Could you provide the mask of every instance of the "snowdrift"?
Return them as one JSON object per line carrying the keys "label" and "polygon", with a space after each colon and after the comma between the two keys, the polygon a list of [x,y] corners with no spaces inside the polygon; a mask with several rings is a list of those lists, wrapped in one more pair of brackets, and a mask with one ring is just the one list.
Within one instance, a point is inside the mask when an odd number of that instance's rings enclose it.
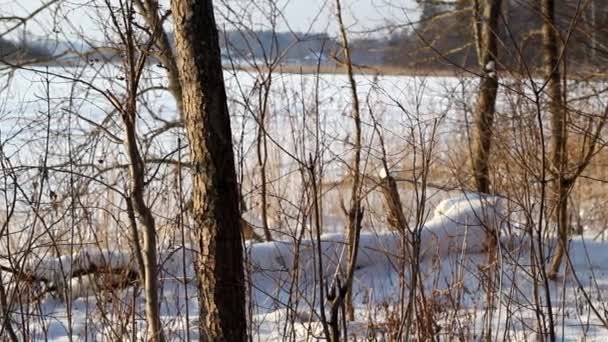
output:
{"label": "snowdrift", "polygon": [[[469,194],[443,201],[436,207],[433,217],[422,225],[420,229],[421,257],[441,257],[453,253],[480,253],[485,251],[485,235],[488,228],[500,229],[505,215],[500,198]],[[56,257],[34,255],[26,261],[23,272],[33,279],[46,283],[49,292],[63,293],[66,287],[70,288],[71,298],[77,298],[92,295],[99,287],[116,285],[114,281],[104,278],[105,284],[98,279],[101,273],[119,275],[126,274],[131,282],[136,280],[138,271],[133,254],[129,251],[112,251],[93,247],[89,247],[71,255]],[[279,273],[283,273],[287,276],[294,267],[298,267],[303,275],[312,275],[318,270],[319,256],[321,257],[325,277],[330,277],[346,267],[346,252],[345,235],[340,233],[322,235],[321,240],[280,241],[247,244],[246,262],[255,282],[266,283],[262,278],[277,279]],[[356,265],[358,269],[379,264],[391,264],[396,265],[402,262],[405,254],[404,249],[410,245],[410,233],[403,234],[393,231],[373,232],[365,231],[361,233],[359,256]],[[194,277],[193,263],[195,259],[191,251],[185,249],[181,253],[174,249],[161,253],[161,267],[168,271],[179,269],[182,253],[186,253],[185,257],[188,265],[188,277]],[[321,254],[317,248],[319,242],[321,247]]]}
{"label": "snowdrift", "polygon": [[[247,282],[254,335],[261,340],[284,341],[281,328],[285,326],[288,315],[296,314],[295,340],[309,340],[318,333],[319,295],[320,276],[329,284],[346,264],[344,234],[324,234],[320,242],[312,240],[247,243],[246,251]],[[428,220],[420,225],[421,247],[420,276],[428,299],[447,313],[457,298],[458,308],[466,311],[474,330],[482,326],[485,298],[479,267],[485,264],[485,235],[488,228],[503,230],[507,217],[503,206],[504,199],[466,194],[439,203]],[[112,251],[87,248],[71,256],[29,258],[24,270],[56,287],[56,293],[70,288],[72,302],[68,306],[65,298],[52,293],[33,305],[40,320],[27,320],[28,314],[16,309],[13,319],[20,324],[27,324],[34,338],[59,341],[67,340],[68,335],[84,337],[93,340],[104,340],[110,335],[108,326],[123,326],[125,317],[117,303],[132,303],[122,308],[132,313],[131,304],[139,316],[143,312],[144,300],[136,285],[113,289],[110,302],[100,301],[99,287],[107,284],[99,281],[98,274],[116,271],[136,272],[133,255],[126,251]],[[350,325],[350,333],[362,332],[357,339],[362,339],[370,332],[369,321],[380,323],[387,319],[385,315],[392,305],[397,306],[404,285],[407,292],[409,267],[403,248],[409,244],[408,235],[390,231],[374,232],[367,230],[362,233],[353,291],[358,320]],[[590,324],[585,333],[588,340],[605,340],[608,335],[594,315],[589,313],[584,317],[580,315],[583,289],[597,306],[602,305],[608,277],[608,256],[605,243],[591,242],[578,238],[573,240],[570,254],[572,265],[582,283],[570,280],[550,283],[552,302],[565,308],[559,319],[565,340],[579,340],[581,333],[580,324]],[[185,246],[163,250],[159,255],[161,291],[161,314],[168,340],[185,340],[187,328],[191,339],[197,339],[196,322],[198,311],[194,265],[196,252]],[[530,332],[530,322],[535,322],[536,312],[533,303],[535,281],[530,272],[529,242],[523,237],[512,250],[502,252],[498,272],[501,286],[498,294],[515,314],[494,317],[497,337],[509,330],[512,338]],[[124,328],[135,330],[134,336],[145,340],[145,319],[136,318]],[[323,264],[323,275],[318,272],[319,254]],[[514,240],[505,234],[501,240]],[[72,323],[69,330],[68,312]]]}

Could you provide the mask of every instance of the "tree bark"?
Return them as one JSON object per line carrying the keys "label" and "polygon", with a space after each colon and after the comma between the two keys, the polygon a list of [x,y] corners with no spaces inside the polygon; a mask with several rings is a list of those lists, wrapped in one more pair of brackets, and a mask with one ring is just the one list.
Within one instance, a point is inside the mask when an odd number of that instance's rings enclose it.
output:
{"label": "tree bark", "polygon": [[493,126],[496,100],[498,88],[498,80],[496,71],[497,43],[498,17],[500,13],[501,4],[501,0],[486,0],[483,9],[483,15],[481,27],[480,40],[479,62],[482,69],[482,76],[480,80],[479,93],[476,109],[476,117],[474,131],[473,154],[473,158],[472,162],[477,191],[483,193],[490,193],[489,165],[489,161],[493,131]]}
{"label": "tree bark", "polygon": [[[353,122],[355,127],[354,148],[354,156],[352,166],[352,170],[353,182],[351,192],[350,208],[348,214],[347,232],[348,236],[349,255],[348,264],[355,264],[357,256],[357,247],[355,243],[358,239],[358,235],[361,230],[356,228],[361,226],[360,220],[362,216],[358,214],[361,212],[361,171],[360,167],[361,161],[361,143],[362,137],[360,108],[352,62],[346,29],[343,21],[340,0],[336,0],[336,11],[343,48],[344,56],[351,93]],[[346,316],[349,321],[355,321],[354,306],[352,300],[352,290],[353,276],[346,279],[346,296],[345,306]]]}
{"label": "tree bark", "polygon": [[[498,23],[501,7],[501,0],[485,0],[482,4],[482,18],[479,17],[479,3],[475,1],[474,23],[477,52],[482,75],[480,80],[478,100],[476,105],[472,162],[473,171],[476,184],[476,190],[480,193],[488,194],[492,191],[489,172],[489,161],[492,144],[493,126],[498,88],[497,67],[497,43]],[[491,311],[494,303],[495,264],[497,259],[497,231],[495,226],[486,227],[486,241],[488,262],[487,275],[487,302],[489,310],[488,323],[491,322]],[[486,339],[492,341],[492,330],[491,323],[487,327]]]}
{"label": "tree bark", "polygon": [[[146,187],[145,178],[146,171],[145,164],[138,145],[137,134],[137,100],[139,84],[146,59],[145,54],[138,53],[135,43],[132,20],[127,19],[124,31],[125,41],[125,50],[123,62],[126,70],[127,93],[125,98],[120,100],[108,91],[108,96],[112,101],[114,107],[120,111],[124,127],[124,145],[129,161],[129,184],[128,209],[135,247],[134,251],[137,256],[138,265],[140,269],[140,278],[143,282],[145,302],[145,314],[147,323],[148,341],[162,342],[164,339],[160,317],[160,304],[158,296],[158,287],[157,242],[155,220],[151,210],[145,200],[145,191]],[[139,221],[143,227],[143,246],[139,246],[137,230],[134,219],[134,213],[137,213]],[[131,6],[127,5],[122,8],[122,15],[129,16],[133,13]],[[118,28],[117,18],[112,16],[113,24]]]}
{"label": "tree bark", "polygon": [[386,170],[386,176],[380,178],[381,191],[383,195],[384,205],[387,212],[387,225],[392,229],[404,233],[407,227],[407,221],[402,208],[402,204],[396,181],[392,175]]}
{"label": "tree bark", "polygon": [[554,212],[558,231],[558,241],[556,253],[552,260],[548,276],[553,279],[558,273],[568,240],[568,194],[570,190],[570,182],[566,175],[568,159],[566,150],[567,142],[566,124],[567,116],[562,97],[560,68],[559,67],[558,34],[555,19],[555,5],[554,0],[541,0],[541,7],[543,18],[542,30],[545,74],[547,79],[547,90],[549,110],[551,115],[551,159],[552,163],[551,169],[554,176],[553,189]]}
{"label": "tree bark", "polygon": [[[130,174],[130,197],[126,199],[130,202],[129,206],[139,215],[139,220],[144,228],[143,237],[142,260],[137,260],[143,263],[143,277],[144,293],[146,301],[145,307],[146,317],[148,325],[148,339],[151,341],[164,341],[160,316],[160,304],[158,298],[158,279],[156,230],[155,221],[151,211],[144,199],[145,187],[145,165],[142,158],[137,144],[136,133],[136,122],[135,99],[129,98],[127,106],[123,113],[123,120],[125,127],[125,135],[124,142],[130,162],[129,168]],[[139,237],[135,236],[132,238],[136,239]]]}
{"label": "tree bark", "polygon": [[266,126],[266,118],[268,106],[268,100],[270,92],[270,87],[272,83],[272,70],[269,70],[268,77],[260,86],[260,92],[264,92],[264,94],[260,96],[259,105],[260,103],[260,111],[258,121],[258,130],[256,146],[257,149],[258,163],[260,170],[260,176],[261,180],[260,187],[262,217],[262,225],[266,241],[271,241],[273,240],[268,221],[268,202],[267,179],[267,172],[268,150]]}
{"label": "tree bark", "polygon": [[182,88],[184,117],[191,153],[193,185],[193,216],[199,235],[199,246],[201,255],[197,263],[200,310],[201,341],[244,341],[246,337],[245,292],[243,266],[243,249],[240,225],[239,203],[230,122],[221,63],[218,33],[214,16],[212,0],[172,0],[171,6],[173,15],[177,63]]}
{"label": "tree bark", "polygon": [[156,56],[167,71],[168,89],[173,96],[176,102],[176,106],[179,114],[183,116],[182,91],[176,62],[167,33],[162,27],[162,19],[159,12],[159,5],[157,0],[134,0],[134,4],[141,13],[151,30],[156,33],[155,42],[158,50]]}

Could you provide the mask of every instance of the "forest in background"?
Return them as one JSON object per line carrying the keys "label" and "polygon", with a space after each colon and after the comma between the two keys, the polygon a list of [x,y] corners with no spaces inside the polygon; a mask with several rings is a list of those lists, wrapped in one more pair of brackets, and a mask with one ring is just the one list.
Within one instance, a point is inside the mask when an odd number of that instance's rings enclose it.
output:
{"label": "forest in background", "polygon": [[[474,32],[470,18],[476,0],[460,0],[451,2],[430,0],[417,0],[421,15],[418,21],[396,24],[388,23],[368,32],[353,34],[350,44],[351,58],[354,65],[360,67],[385,68],[388,73],[419,68],[429,71],[458,71],[474,69],[478,64],[474,40]],[[258,30],[246,27],[219,30],[223,60],[245,65],[252,61],[276,61],[281,64],[294,66],[307,65],[339,66],[343,61],[339,38],[328,33],[302,32],[289,32],[273,30]],[[560,33],[561,42],[570,45],[563,57],[563,62],[573,72],[598,73],[608,59],[608,0],[597,0],[582,8],[583,4],[576,0],[558,0],[556,4],[556,24]],[[497,68],[514,72],[525,72],[525,68],[539,68],[542,63],[542,54],[535,47],[541,44],[541,16],[538,3],[531,1],[506,0],[502,2],[497,33],[499,58]],[[91,60],[119,60],[119,50],[111,46],[90,46],[81,42],[65,42],[53,40],[29,40],[23,37],[17,41],[0,38],[0,55],[9,60],[42,60],[53,61],[53,55],[65,61],[75,58],[85,58]],[[576,14],[576,26],[571,24]],[[174,39],[169,31],[169,39]]]}

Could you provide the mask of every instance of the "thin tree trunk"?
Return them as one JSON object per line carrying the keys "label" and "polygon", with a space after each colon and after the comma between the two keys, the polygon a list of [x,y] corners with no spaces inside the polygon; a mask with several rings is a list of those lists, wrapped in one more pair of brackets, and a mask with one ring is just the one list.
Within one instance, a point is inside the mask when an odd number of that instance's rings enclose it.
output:
{"label": "thin tree trunk", "polygon": [[[352,182],[350,208],[348,214],[347,232],[348,236],[349,255],[348,265],[356,263],[357,253],[357,247],[355,243],[358,239],[359,230],[357,228],[360,224],[359,220],[361,216],[359,214],[361,210],[361,200],[360,196],[361,180],[360,162],[361,158],[361,122],[359,101],[357,91],[356,83],[354,77],[353,68],[345,25],[343,21],[340,0],[336,0],[336,12],[343,46],[343,50],[351,92],[352,108],[353,121],[355,125],[354,150],[355,155],[353,161],[352,168],[353,184]],[[347,319],[352,322],[355,319],[354,314],[354,308],[352,300],[352,287],[353,277],[349,277],[346,284],[347,296],[345,304],[345,308]]]}
{"label": "thin tree trunk", "polygon": [[473,153],[472,164],[477,191],[483,193],[490,193],[489,160],[491,148],[496,99],[498,88],[498,82],[496,69],[497,47],[497,39],[496,35],[498,28],[498,17],[500,13],[501,4],[501,0],[486,0],[483,9],[483,16],[481,28],[480,56],[478,56],[482,70],[482,76],[480,80],[479,93],[476,109],[476,117],[474,130]]}
{"label": "thin tree trunk", "polygon": [[168,85],[168,89],[175,99],[178,112],[183,116],[182,89],[179,79],[179,75],[175,58],[167,33],[162,27],[162,19],[159,12],[159,5],[157,0],[134,0],[135,5],[146,21],[152,32],[156,32],[155,42],[158,49],[156,56],[167,71]]}
{"label": "thin tree trunk", "polygon": [[[145,200],[145,164],[138,146],[137,135],[137,99],[139,84],[146,58],[145,54],[138,53],[135,44],[132,20],[128,20],[125,29],[125,46],[124,63],[126,67],[127,95],[123,101],[118,100],[112,93],[108,93],[115,107],[120,110],[124,128],[124,145],[130,162],[129,167],[130,178],[128,203],[128,210],[138,214],[138,218],[144,229],[143,234],[143,249],[135,248],[139,265],[143,262],[143,267],[140,271],[140,277],[143,281],[145,304],[145,311],[149,341],[162,342],[164,338],[160,318],[160,307],[158,297],[158,278],[156,230],[155,221],[151,211]],[[122,15],[131,17],[133,11],[132,6],[126,5],[122,9]],[[113,15],[112,19],[116,27],[120,27],[116,19]],[[133,238],[138,239],[136,231]]]}
{"label": "thin tree trunk", "polygon": [[[476,184],[476,188],[479,193],[490,194],[491,186],[489,171],[489,161],[492,144],[493,126],[498,88],[497,67],[497,43],[498,23],[501,7],[501,0],[485,0],[482,5],[482,17],[473,17],[478,49],[478,60],[482,70],[475,116],[475,125],[473,135],[472,167]],[[488,308],[486,338],[491,341],[492,337],[491,313],[494,302],[495,265],[497,258],[496,252],[497,234],[496,227],[488,226],[486,233],[486,240],[488,261],[487,276],[487,302]]]}
{"label": "thin tree trunk", "polygon": [[566,152],[567,140],[566,127],[567,113],[564,107],[561,86],[561,79],[559,66],[558,33],[555,21],[555,5],[554,0],[541,0],[541,8],[543,17],[542,34],[543,38],[544,64],[545,74],[547,78],[547,87],[549,110],[551,114],[551,157],[552,163],[551,167],[555,180],[553,184],[554,209],[558,232],[558,241],[556,253],[552,260],[548,276],[553,279],[558,273],[568,240],[568,197],[570,182],[567,178],[566,171],[568,161]]}
{"label": "thin tree trunk", "polygon": [[596,70],[597,57],[598,43],[597,37],[598,35],[597,33],[599,29],[597,25],[597,2],[592,0],[590,4],[591,8],[591,38],[589,58],[591,63],[587,66],[591,66],[594,68],[591,70]]}
{"label": "thin tree trunk", "polygon": [[258,164],[260,168],[260,174],[261,182],[260,187],[262,218],[262,225],[266,241],[271,241],[273,240],[268,221],[268,202],[267,179],[267,170],[268,150],[266,126],[266,120],[270,90],[272,82],[272,70],[269,70],[268,77],[260,86],[260,92],[264,92],[260,96],[259,105],[260,103],[260,112],[258,126],[258,132],[256,144],[258,160]]}
{"label": "thin tree trunk", "polygon": [[148,339],[152,341],[163,341],[162,328],[160,320],[160,316],[158,294],[158,273],[156,249],[156,232],[155,221],[151,211],[145,202],[144,196],[145,188],[144,178],[145,176],[145,166],[137,145],[135,122],[136,117],[134,104],[135,100],[133,100],[133,105],[128,105],[123,115],[123,121],[125,125],[125,144],[130,162],[130,196],[127,200],[131,201],[132,208],[139,216],[139,220],[144,228],[143,239],[143,261],[144,268],[143,271],[144,295],[146,300],[145,309],[148,326]]}
{"label": "thin tree trunk", "polygon": [[240,224],[239,202],[231,130],[221,63],[218,33],[214,16],[212,0],[173,0],[171,4],[174,26],[177,62],[182,88],[185,124],[191,150],[193,207],[194,220],[199,236],[200,257],[197,263],[200,310],[200,323],[201,341],[244,341],[246,337],[245,292],[243,262],[243,249]]}
{"label": "thin tree trunk", "polygon": [[404,233],[407,227],[407,222],[402,208],[402,204],[396,181],[388,171],[386,171],[386,176],[380,178],[381,191],[383,195],[384,205],[387,212],[387,221],[389,228]]}

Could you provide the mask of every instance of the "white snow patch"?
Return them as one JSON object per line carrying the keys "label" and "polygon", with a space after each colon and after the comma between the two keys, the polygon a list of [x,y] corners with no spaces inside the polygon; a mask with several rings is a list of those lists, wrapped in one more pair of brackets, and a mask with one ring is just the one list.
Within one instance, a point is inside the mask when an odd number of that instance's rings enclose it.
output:
{"label": "white snow patch", "polygon": [[486,64],[485,69],[487,71],[494,71],[495,69],[495,61],[493,60],[491,60]]}
{"label": "white snow patch", "polygon": [[486,249],[485,240],[487,231],[495,231],[500,234],[506,219],[506,212],[504,206],[504,198],[468,193],[461,196],[450,198],[442,201],[435,208],[433,218],[426,223],[422,238],[423,244],[423,252],[435,252],[440,256],[445,256],[453,252],[482,252]]}

